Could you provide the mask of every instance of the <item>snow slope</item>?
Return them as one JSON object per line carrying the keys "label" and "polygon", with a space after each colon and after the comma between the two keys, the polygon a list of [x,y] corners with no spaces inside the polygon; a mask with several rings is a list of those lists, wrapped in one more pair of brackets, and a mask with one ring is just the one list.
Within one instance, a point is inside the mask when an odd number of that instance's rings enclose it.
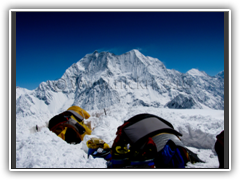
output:
{"label": "snow slope", "polygon": [[[73,145],[67,143],[46,128],[45,124],[48,122],[50,115],[46,115],[41,118],[35,116],[17,119],[16,153],[17,157],[16,162],[17,168],[106,168],[106,161],[102,159],[87,158],[87,150],[86,141],[93,137],[101,138],[111,146],[116,135],[117,127],[123,123],[124,121],[137,114],[142,113],[151,113],[159,116],[171,122],[176,130],[180,131],[183,135],[182,139],[183,143],[198,155],[205,163],[188,164],[187,168],[217,168],[219,164],[216,154],[213,149],[214,144],[216,140],[215,136],[222,131],[224,127],[223,112],[222,110],[191,109],[185,110],[167,109],[163,108],[145,107],[122,107],[117,106],[107,109],[107,115],[102,111],[97,110],[89,111],[92,116],[86,121],[91,121],[94,128],[92,135],[85,137],[81,144]],[[38,123],[41,127],[39,132],[35,132],[35,125]]]}
{"label": "snow slope", "polygon": [[21,95],[28,94],[31,92],[31,91],[25,88],[17,87],[16,88],[16,99],[18,99]]}

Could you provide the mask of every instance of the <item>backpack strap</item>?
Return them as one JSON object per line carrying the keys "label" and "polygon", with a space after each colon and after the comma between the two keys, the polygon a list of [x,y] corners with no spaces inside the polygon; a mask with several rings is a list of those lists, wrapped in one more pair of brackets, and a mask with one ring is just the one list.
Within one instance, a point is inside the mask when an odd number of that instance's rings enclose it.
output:
{"label": "backpack strap", "polygon": [[76,112],[72,110],[68,110],[62,113],[62,114],[70,116],[71,115],[73,115],[77,120],[77,121],[81,122],[85,119],[83,117]]}
{"label": "backpack strap", "polygon": [[73,129],[80,138],[81,135],[77,129],[76,128],[76,127],[70,124],[64,124],[64,127],[67,127]]}
{"label": "backpack strap", "polygon": [[65,123],[71,125],[72,126],[81,134],[82,134],[86,131],[84,127],[80,125],[77,121],[71,118]]}

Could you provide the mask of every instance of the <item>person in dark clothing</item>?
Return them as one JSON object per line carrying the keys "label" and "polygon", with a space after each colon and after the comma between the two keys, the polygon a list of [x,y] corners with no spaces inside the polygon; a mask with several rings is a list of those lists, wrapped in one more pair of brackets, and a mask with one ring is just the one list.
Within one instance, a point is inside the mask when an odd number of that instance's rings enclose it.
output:
{"label": "person in dark clothing", "polygon": [[216,152],[218,156],[219,164],[219,168],[224,168],[224,129],[221,133],[216,136],[217,140],[215,144],[215,148],[214,146]]}

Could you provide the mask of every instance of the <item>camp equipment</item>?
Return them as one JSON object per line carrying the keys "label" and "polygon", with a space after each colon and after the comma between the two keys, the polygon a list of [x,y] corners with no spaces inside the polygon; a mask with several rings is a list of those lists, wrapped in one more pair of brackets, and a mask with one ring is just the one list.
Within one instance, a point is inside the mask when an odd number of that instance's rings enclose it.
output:
{"label": "camp equipment", "polygon": [[83,123],[84,117],[89,118],[90,116],[86,111],[81,108],[76,106],[72,106],[66,111],[58,115],[57,115],[50,119],[48,127],[49,129],[60,137],[64,140],[69,143],[80,143],[83,139],[83,137],[87,134],[91,134],[91,130]]}
{"label": "camp equipment", "polygon": [[92,138],[86,142],[88,149],[88,156],[91,155],[95,158],[104,158],[106,160],[110,160],[111,156],[110,152],[110,148],[108,144],[103,141],[103,140],[99,138],[94,138],[94,137]]}
{"label": "camp equipment", "polygon": [[188,161],[195,162],[202,162],[196,155],[185,147],[179,137],[183,135],[175,130],[171,123],[157,116],[150,114],[145,113],[137,115],[124,122],[124,124],[118,127],[117,136],[114,141],[111,152],[112,156],[112,160],[108,165],[109,168],[151,168],[155,167],[160,168],[183,168]]}

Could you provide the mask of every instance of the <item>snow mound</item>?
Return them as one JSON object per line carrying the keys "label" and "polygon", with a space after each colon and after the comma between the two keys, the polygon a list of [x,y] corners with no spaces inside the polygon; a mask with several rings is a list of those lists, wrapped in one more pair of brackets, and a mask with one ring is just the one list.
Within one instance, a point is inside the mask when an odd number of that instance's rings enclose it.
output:
{"label": "snow mound", "polygon": [[69,144],[64,141],[51,132],[46,128],[44,128],[39,132],[32,134],[22,141],[17,141],[16,154],[16,167],[19,168],[106,168],[105,160],[101,159],[93,159],[91,156],[88,160],[87,154],[82,148],[82,143],[75,145]]}

